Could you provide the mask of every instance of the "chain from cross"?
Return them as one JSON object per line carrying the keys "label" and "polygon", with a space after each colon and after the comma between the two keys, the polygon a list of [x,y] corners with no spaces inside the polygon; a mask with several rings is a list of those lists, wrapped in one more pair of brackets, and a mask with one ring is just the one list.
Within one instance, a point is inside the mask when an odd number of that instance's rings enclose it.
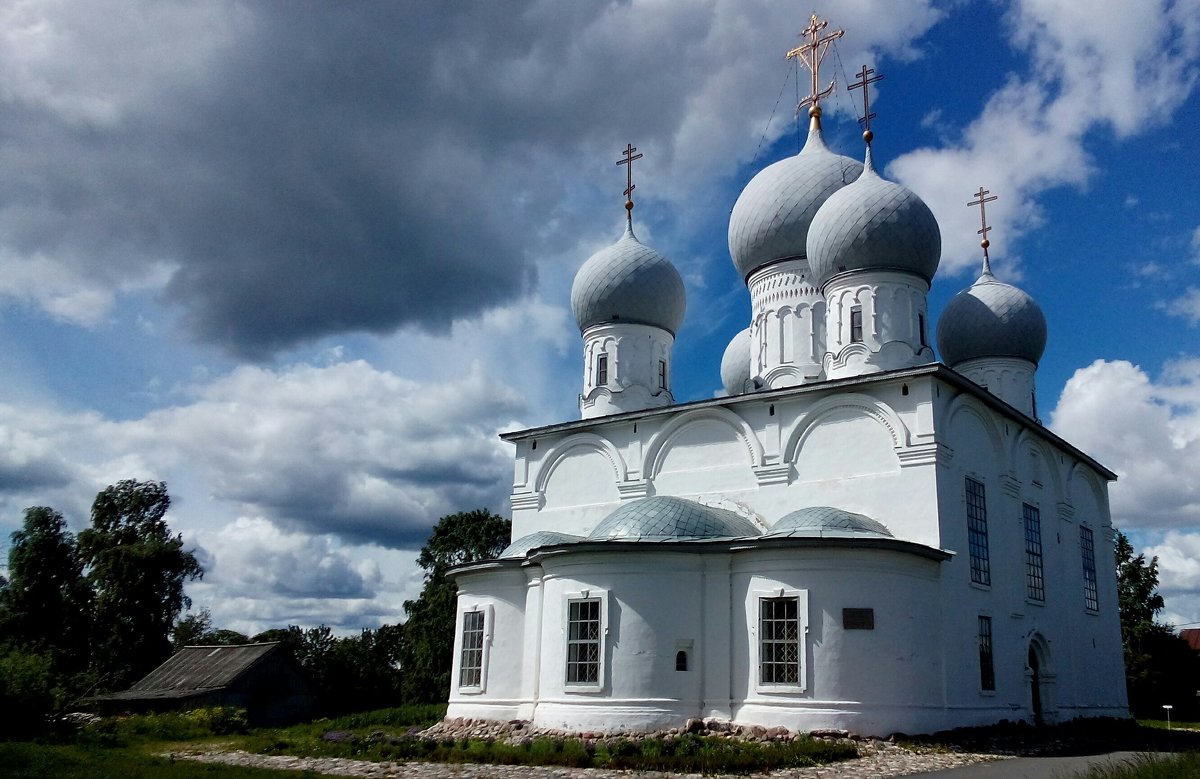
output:
{"label": "chain from cross", "polygon": [[844,30],[838,29],[821,38],[820,32],[828,26],[828,20],[821,20],[814,14],[811,18],[809,26],[799,33],[799,37],[809,37],[809,42],[788,51],[785,56],[786,59],[799,59],[811,72],[811,93],[797,104],[797,113],[803,108],[810,105],[816,107],[819,101],[832,93],[837,80],[832,80],[826,89],[821,90],[819,86],[819,68],[831,43],[845,34]]}
{"label": "chain from cross", "polygon": [[870,125],[870,120],[876,117],[875,113],[870,112],[869,85],[885,78],[882,74],[871,77],[875,70],[867,67],[864,63],[859,73],[855,74],[859,80],[848,85],[848,90],[863,89],[864,116],[858,120],[860,124],[864,126],[864,137],[869,144],[872,136]]}
{"label": "chain from cross", "polygon": [[626,207],[627,211],[631,211],[633,206],[632,201],[632,196],[635,186],[632,181],[632,175],[633,161],[642,158],[644,154],[633,154],[638,150],[631,144],[627,144],[627,148],[623,152],[624,158],[616,162],[617,165],[627,165],[627,187],[623,193],[626,197]]}
{"label": "chain from cross", "polygon": [[984,253],[985,271],[990,273],[990,261],[988,251],[990,244],[987,234],[992,228],[987,224],[986,215],[986,203],[996,201],[999,197],[994,195],[986,197],[991,193],[981,186],[975,195],[978,199],[967,204],[970,207],[979,206],[981,215],[981,228],[977,233],[983,236],[980,244]]}

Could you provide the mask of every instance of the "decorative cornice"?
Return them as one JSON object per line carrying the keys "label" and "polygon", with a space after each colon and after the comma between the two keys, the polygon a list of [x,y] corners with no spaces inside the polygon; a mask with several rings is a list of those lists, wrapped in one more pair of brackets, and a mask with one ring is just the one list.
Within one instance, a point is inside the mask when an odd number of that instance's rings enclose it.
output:
{"label": "decorative cornice", "polygon": [[1004,493],[1012,497],[1019,497],[1021,485],[1021,481],[1013,476],[1011,473],[1000,474],[999,481],[1001,489]]}
{"label": "decorative cornice", "polygon": [[790,463],[757,465],[752,468],[759,486],[763,486],[789,483],[791,479],[792,467]]}
{"label": "decorative cornice", "polygon": [[953,456],[953,450],[939,442],[926,442],[914,444],[903,448],[896,449],[896,454],[902,468],[925,465],[947,465]]}
{"label": "decorative cornice", "polygon": [[649,494],[650,481],[647,479],[639,479],[630,481],[618,482],[616,485],[622,500],[645,497]]}
{"label": "decorative cornice", "polygon": [[544,501],[544,494],[540,492],[513,492],[510,497],[510,502],[512,510],[539,510],[543,507]]}
{"label": "decorative cornice", "polygon": [[1058,502],[1056,505],[1057,513],[1060,520],[1073,523],[1076,511],[1072,504],[1065,502]]}

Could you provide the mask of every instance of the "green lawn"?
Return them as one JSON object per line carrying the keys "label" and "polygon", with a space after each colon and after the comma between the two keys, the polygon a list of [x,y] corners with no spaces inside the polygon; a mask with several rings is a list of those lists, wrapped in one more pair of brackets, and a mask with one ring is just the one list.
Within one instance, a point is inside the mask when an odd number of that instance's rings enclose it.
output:
{"label": "green lawn", "polygon": [[0,775],[8,779],[291,779],[319,776],[311,772],[302,772],[246,768],[186,761],[176,761],[156,756],[144,746],[107,746],[96,744],[43,744],[28,742],[0,742]]}

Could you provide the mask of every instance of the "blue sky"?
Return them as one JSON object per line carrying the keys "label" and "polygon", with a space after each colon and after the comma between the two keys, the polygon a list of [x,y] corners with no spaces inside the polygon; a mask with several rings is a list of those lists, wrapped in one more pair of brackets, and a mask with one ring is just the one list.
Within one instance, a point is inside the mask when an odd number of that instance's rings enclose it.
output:
{"label": "blue sky", "polygon": [[[397,620],[420,584],[413,557],[437,516],[482,505],[504,513],[512,456],[497,432],[576,417],[581,345],[569,313],[570,279],[590,254],[620,236],[625,171],[614,164],[627,142],[646,155],[635,168],[638,236],[670,257],[684,274],[690,304],[676,347],[675,393],[681,400],[712,396],[725,343],[749,321],[749,298],[729,259],[725,233],[732,202],[757,169],[795,151],[794,76],[783,57],[814,8],[752,1],[288,4],[63,2],[10,3],[0,10],[0,533],[14,530],[26,505],[52,504],[81,529],[94,493],[119,478],[165,479],[175,500],[170,523],[197,547],[209,573],[190,593],[221,625],[249,631],[290,623],[354,629]],[[965,205],[981,184],[1001,198],[989,207],[994,271],[1040,301],[1051,331],[1037,386],[1043,420],[1122,475],[1112,490],[1114,521],[1160,562],[1169,620],[1200,623],[1200,157],[1191,136],[1199,124],[1200,0],[1145,0],[1132,16],[1124,3],[1029,0],[933,3],[859,0],[817,10],[846,31],[822,71],[840,90],[824,104],[827,142],[843,155],[862,155],[855,104],[840,88],[865,62],[886,77],[873,91],[876,164],[928,201],[943,228],[943,259],[929,299],[934,317],[979,271],[978,213]]]}

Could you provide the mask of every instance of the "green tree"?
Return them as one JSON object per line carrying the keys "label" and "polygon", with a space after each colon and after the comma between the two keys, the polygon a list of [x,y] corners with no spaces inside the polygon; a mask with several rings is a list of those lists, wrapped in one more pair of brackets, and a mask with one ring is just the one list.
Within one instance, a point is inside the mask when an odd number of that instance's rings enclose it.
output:
{"label": "green tree", "polygon": [[0,592],[0,634],[13,644],[36,655],[49,657],[55,675],[68,688],[73,687],[73,680],[88,667],[92,593],[84,578],[83,565],[75,540],[61,514],[49,507],[31,507],[25,510],[22,529],[12,534],[8,563],[11,580]]}
{"label": "green tree", "polygon": [[1157,557],[1152,557],[1148,562],[1144,554],[1134,554],[1134,548],[1125,535],[1118,531],[1115,542],[1118,600],[1125,659],[1127,688],[1131,709],[1137,716],[1160,717],[1162,704],[1172,704],[1178,717],[1195,717],[1197,708],[1196,691],[1200,690],[1200,662],[1183,639],[1176,635],[1172,627],[1158,623],[1157,616],[1164,606],[1163,598],[1157,591],[1159,581]]}
{"label": "green tree", "polygon": [[181,535],[172,535],[164,517],[171,503],[165,483],[124,480],[99,492],[92,506],[92,526],[78,534],[78,545],[95,597],[92,662],[101,689],[119,689],[131,683],[164,661],[171,653],[170,633],[180,612],[191,604],[184,592],[184,582],[201,578],[204,572],[191,551],[185,550]]}
{"label": "green tree", "polygon": [[418,564],[425,570],[424,585],[419,598],[404,603],[406,614],[401,656],[403,698],[415,702],[439,702],[447,699],[450,687],[457,587],[445,577],[451,566],[496,557],[510,541],[512,522],[482,509],[444,516],[440,519],[418,557]]}
{"label": "green tree", "polygon": [[50,653],[40,653],[10,645],[0,647],[0,738],[23,737],[34,735],[46,727],[48,717],[62,708],[67,699],[58,683],[58,679]]}

